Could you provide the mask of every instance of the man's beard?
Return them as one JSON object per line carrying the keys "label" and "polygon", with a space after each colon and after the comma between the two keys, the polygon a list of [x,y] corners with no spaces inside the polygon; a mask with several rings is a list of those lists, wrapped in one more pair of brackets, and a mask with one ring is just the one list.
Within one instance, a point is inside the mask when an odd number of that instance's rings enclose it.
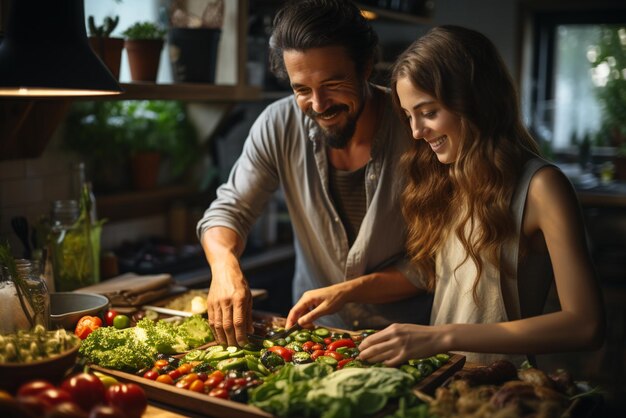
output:
{"label": "man's beard", "polygon": [[355,116],[349,116],[347,121],[344,125],[332,126],[326,129],[317,122],[317,118],[341,112],[348,112],[348,107],[345,105],[338,105],[332,106],[322,113],[317,113],[310,108],[306,113],[317,125],[322,133],[322,138],[329,147],[337,149],[342,149],[346,147],[348,143],[355,133],[357,122],[365,106],[365,101],[363,97],[361,104]]}

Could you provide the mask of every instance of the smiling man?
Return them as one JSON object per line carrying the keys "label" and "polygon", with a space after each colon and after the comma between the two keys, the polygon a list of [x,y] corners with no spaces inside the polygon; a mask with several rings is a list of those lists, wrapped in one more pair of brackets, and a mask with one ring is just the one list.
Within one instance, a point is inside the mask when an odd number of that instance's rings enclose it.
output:
{"label": "smiling man", "polygon": [[[360,304],[347,303],[341,311],[324,319],[326,325],[347,329],[380,328],[394,322],[427,323],[431,297],[418,295],[415,286],[409,285],[405,278],[416,274],[407,261],[405,249],[406,226],[401,215],[399,200],[404,185],[399,169],[399,158],[412,140],[392,110],[389,90],[369,83],[379,38],[354,5],[348,0],[300,0],[287,3],[276,15],[270,45],[271,68],[277,76],[289,80],[294,94],[268,106],[252,126],[241,156],[235,164],[227,182],[218,189],[217,197],[198,224],[198,233],[213,274],[207,301],[209,320],[219,343],[242,346],[247,340],[246,332],[252,330],[251,318],[252,304],[249,287],[239,263],[248,233],[273,193],[279,188],[283,190],[295,237],[296,266],[293,284],[295,302],[306,292],[314,297],[316,289],[335,284],[384,278],[386,284],[375,297]],[[398,299],[399,292],[409,299],[391,304],[385,302]]]}

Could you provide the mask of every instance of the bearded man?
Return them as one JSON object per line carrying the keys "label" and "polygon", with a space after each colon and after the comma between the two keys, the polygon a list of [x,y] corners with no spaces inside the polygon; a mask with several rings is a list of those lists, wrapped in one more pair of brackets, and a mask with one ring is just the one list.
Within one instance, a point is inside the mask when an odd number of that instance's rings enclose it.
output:
{"label": "bearded man", "polygon": [[[358,304],[347,303],[340,312],[324,318],[320,324],[345,329],[382,328],[394,322],[428,323],[430,295],[421,295],[404,279],[418,280],[405,251],[406,226],[400,210],[400,195],[405,185],[399,167],[400,157],[411,141],[410,135],[393,111],[388,89],[370,83],[378,42],[376,33],[354,4],[346,0],[300,0],[288,2],[276,15],[270,45],[271,69],[277,77],[288,80],[294,94],[270,104],[253,124],[241,155],[234,165],[227,181],[217,190],[217,196],[198,223],[197,231],[211,269],[212,278],[207,301],[209,320],[217,341],[223,344],[243,346],[247,341],[246,333],[252,330],[252,301],[248,284],[239,263],[249,231],[275,191],[282,188],[293,229],[296,258],[292,301],[298,301],[304,292],[349,280],[371,280],[383,277],[387,284],[374,299]],[[409,297],[401,302],[385,303],[396,299],[398,291]]]}

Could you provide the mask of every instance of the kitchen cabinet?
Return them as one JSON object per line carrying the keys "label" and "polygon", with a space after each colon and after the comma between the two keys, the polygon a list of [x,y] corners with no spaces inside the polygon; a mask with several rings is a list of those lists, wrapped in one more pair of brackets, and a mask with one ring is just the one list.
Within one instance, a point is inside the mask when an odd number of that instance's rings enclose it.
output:
{"label": "kitchen cabinet", "polygon": [[[258,100],[261,96],[260,88],[248,85],[246,72],[247,48],[248,0],[225,1],[227,7],[222,36],[226,40],[225,44],[235,50],[220,55],[219,70],[234,78],[233,84],[215,85],[188,83],[170,84],[136,83],[121,84],[126,92],[118,96],[44,99],[8,98],[0,99],[0,160],[24,158],[36,158],[40,156],[52,135],[63,120],[73,100],[129,100],[154,99],[196,101],[219,103],[229,103]],[[0,20],[6,17],[8,0],[0,0]],[[6,26],[2,24],[1,29]]]}

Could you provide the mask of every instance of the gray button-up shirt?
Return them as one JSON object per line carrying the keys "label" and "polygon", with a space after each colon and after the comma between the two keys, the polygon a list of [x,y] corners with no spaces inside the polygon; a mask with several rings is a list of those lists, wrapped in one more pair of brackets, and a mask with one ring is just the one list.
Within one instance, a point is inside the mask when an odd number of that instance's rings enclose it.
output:
{"label": "gray button-up shirt", "polygon": [[[405,246],[405,224],[401,212],[399,199],[404,183],[399,167],[401,155],[412,139],[392,109],[389,95],[374,139],[370,160],[367,164],[365,179],[367,210],[355,241],[350,248],[345,230],[329,194],[327,149],[315,123],[299,109],[292,95],[270,105],[263,111],[252,126],[241,155],[233,167],[227,182],[218,188],[217,196],[198,223],[198,234],[211,227],[221,226],[233,229],[245,240],[251,228],[272,195],[280,186],[283,190],[294,233],[296,261],[293,289],[294,302],[307,290],[326,286],[352,279],[391,266],[398,268],[414,283],[419,286],[419,278],[406,259]],[[337,314],[325,317],[318,323],[345,329],[381,328],[393,322],[428,323],[431,297],[427,296],[408,299],[390,304],[350,304]]]}

